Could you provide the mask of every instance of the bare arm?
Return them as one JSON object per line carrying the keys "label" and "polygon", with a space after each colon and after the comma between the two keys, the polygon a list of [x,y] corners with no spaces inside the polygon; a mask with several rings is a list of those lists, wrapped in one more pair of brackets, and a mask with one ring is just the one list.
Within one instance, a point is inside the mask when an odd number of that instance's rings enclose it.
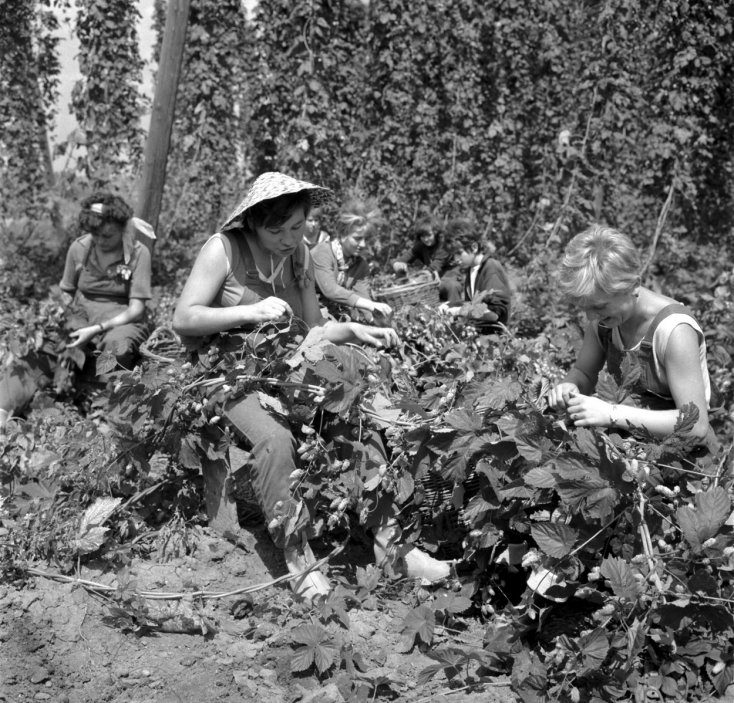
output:
{"label": "bare arm", "polygon": [[389,316],[392,312],[391,307],[385,303],[373,301],[361,290],[355,289],[351,290],[339,284],[337,280],[337,271],[334,265],[334,259],[329,243],[324,243],[316,246],[312,251],[316,281],[321,294],[326,298],[340,304]]}
{"label": "bare arm", "polygon": [[173,328],[178,333],[187,336],[204,336],[247,325],[271,321],[292,313],[290,307],[285,301],[273,296],[253,304],[218,307],[211,306],[227,276],[228,262],[223,244],[217,239],[210,239],[202,248],[194,264],[175,309],[173,319]]}
{"label": "bare arm", "polygon": [[582,393],[589,396],[594,390],[599,373],[605,362],[605,355],[597,339],[593,326],[589,323],[585,330],[582,346],[578,354],[574,365],[566,374],[560,383],[549,391],[549,403],[552,408],[559,409],[566,409],[572,394]]}
{"label": "bare arm", "polygon": [[145,301],[137,298],[131,298],[126,309],[103,323],[86,326],[70,332],[69,336],[72,341],[67,346],[67,348],[79,347],[84,345],[96,336],[108,331],[113,328],[139,320],[143,315],[145,307]]}
{"label": "bare arm", "polygon": [[689,403],[694,403],[699,411],[699,417],[689,436],[699,439],[705,438],[709,429],[708,411],[699,359],[699,343],[696,331],[688,325],[682,323],[674,329],[669,338],[664,364],[671,394],[677,409],[663,410],[654,410],[624,405],[613,405],[599,399],[578,394],[572,397],[567,406],[568,411],[577,426],[601,426],[625,428],[629,426],[645,429],[657,437],[664,437],[673,433],[682,408]]}
{"label": "bare arm", "polygon": [[323,329],[325,338],[334,344],[357,343],[365,343],[379,348],[396,346],[399,341],[397,333],[391,327],[374,327],[353,322],[327,322]]}

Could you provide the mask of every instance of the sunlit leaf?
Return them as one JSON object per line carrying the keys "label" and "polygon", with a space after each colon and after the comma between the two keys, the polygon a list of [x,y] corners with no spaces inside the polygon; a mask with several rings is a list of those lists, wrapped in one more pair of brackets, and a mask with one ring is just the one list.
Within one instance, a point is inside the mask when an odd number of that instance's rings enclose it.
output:
{"label": "sunlit leaf", "polygon": [[556,558],[561,558],[571,552],[575,544],[578,537],[578,532],[573,528],[563,523],[545,522],[535,523],[531,526],[532,535],[540,550],[549,556]]}
{"label": "sunlit leaf", "polygon": [[603,560],[600,568],[600,572],[602,576],[610,581],[611,587],[615,595],[627,599],[631,601],[635,601],[640,593],[641,589],[640,585],[634,576],[634,573],[629,564],[622,559],[617,557],[608,557]]}
{"label": "sunlit leaf", "polygon": [[703,541],[715,535],[724,524],[731,513],[731,503],[727,492],[722,486],[715,486],[704,492],[696,493],[694,500],[696,510],[700,517],[700,529],[699,538]]}
{"label": "sunlit leaf", "polygon": [[698,421],[700,415],[700,411],[695,403],[689,402],[681,408],[674,427],[672,434],[678,436],[684,436],[689,434],[693,429]]}
{"label": "sunlit leaf", "polygon": [[678,525],[684,537],[694,551],[695,552],[700,552],[702,548],[702,541],[700,537],[701,527],[698,513],[686,505],[677,509],[675,514],[678,522]]}
{"label": "sunlit leaf", "polygon": [[472,603],[471,599],[456,593],[450,592],[438,594],[433,603],[434,610],[439,611],[443,611],[452,614],[460,614],[465,612],[471,607]]}
{"label": "sunlit leaf", "polygon": [[79,531],[81,533],[92,527],[101,526],[111,515],[123,500],[119,498],[103,497],[105,498],[98,498],[93,505],[86,509],[81,521]]}

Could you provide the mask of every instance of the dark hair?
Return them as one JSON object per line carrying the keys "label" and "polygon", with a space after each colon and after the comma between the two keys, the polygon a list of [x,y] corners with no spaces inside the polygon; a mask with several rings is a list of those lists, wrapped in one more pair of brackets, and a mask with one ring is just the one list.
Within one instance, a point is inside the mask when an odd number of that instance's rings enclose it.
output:
{"label": "dark hair", "polygon": [[107,191],[97,191],[82,201],[78,221],[80,229],[87,232],[94,232],[106,222],[116,222],[124,226],[133,215],[133,209],[119,196]]}
{"label": "dark hair", "polygon": [[299,206],[303,208],[304,216],[308,216],[311,209],[311,195],[309,190],[303,190],[295,193],[284,194],[277,197],[264,200],[254,205],[246,211],[245,222],[248,230],[254,232],[256,227],[276,227],[287,221]]}
{"label": "dark hair", "polygon": [[414,236],[417,239],[421,238],[424,234],[436,234],[434,225],[432,219],[427,217],[417,219],[413,227]]}
{"label": "dark hair", "polygon": [[477,251],[482,248],[483,240],[482,233],[479,227],[471,220],[464,218],[455,218],[448,221],[445,227],[446,237],[446,241],[451,247],[453,251],[457,252],[462,249],[470,251],[476,248]]}

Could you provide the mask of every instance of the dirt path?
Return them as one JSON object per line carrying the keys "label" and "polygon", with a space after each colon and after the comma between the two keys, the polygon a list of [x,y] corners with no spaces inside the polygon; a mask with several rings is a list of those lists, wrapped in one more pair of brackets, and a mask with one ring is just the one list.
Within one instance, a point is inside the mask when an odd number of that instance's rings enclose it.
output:
{"label": "dirt path", "polygon": [[[127,577],[129,599],[116,611],[113,602],[78,585],[35,576],[21,587],[0,585],[0,701],[16,701],[164,703],[260,701],[264,703],[319,702],[370,700],[349,692],[350,679],[344,668],[331,670],[321,680],[311,671],[304,674],[290,673],[294,649],[293,628],[312,621],[302,605],[295,604],[287,587],[277,586],[255,593],[250,600],[240,596],[204,600],[202,608],[190,600],[137,600],[130,595],[132,590],[173,593],[205,590],[218,593],[266,582],[283,573],[283,567],[262,535],[246,530],[244,549],[207,535],[201,535],[194,555],[175,558],[165,562],[133,560],[127,574],[105,573],[102,563],[83,567],[80,578],[117,587]],[[470,691],[450,684],[441,673],[422,687],[415,682],[420,671],[433,662],[416,648],[402,653],[400,626],[409,606],[398,598],[380,596],[376,609],[349,610],[349,628],[329,624],[329,632],[362,656],[370,676],[390,677],[394,696],[383,686],[377,700],[507,703],[517,700],[503,678]],[[482,626],[470,621],[462,637],[481,646]],[[348,564],[356,555],[343,555],[342,564]],[[146,633],[145,621],[158,624]]]}

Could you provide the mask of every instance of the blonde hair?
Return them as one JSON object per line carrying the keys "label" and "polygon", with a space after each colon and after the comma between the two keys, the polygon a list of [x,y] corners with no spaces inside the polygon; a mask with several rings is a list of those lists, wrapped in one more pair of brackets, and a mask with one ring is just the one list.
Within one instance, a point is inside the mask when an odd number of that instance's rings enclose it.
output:
{"label": "blonde hair", "polygon": [[640,269],[641,265],[638,250],[628,236],[610,227],[595,224],[574,237],[566,246],[564,257],[558,272],[558,284],[561,292],[568,298],[575,301],[583,300],[599,292],[610,295],[631,292],[640,282]]}
{"label": "blonde hair", "polygon": [[366,225],[365,235],[371,233],[382,221],[382,215],[376,198],[372,197],[363,198],[357,197],[352,197],[344,203],[339,212],[338,218],[340,225],[339,231],[341,237],[347,237],[355,230]]}

